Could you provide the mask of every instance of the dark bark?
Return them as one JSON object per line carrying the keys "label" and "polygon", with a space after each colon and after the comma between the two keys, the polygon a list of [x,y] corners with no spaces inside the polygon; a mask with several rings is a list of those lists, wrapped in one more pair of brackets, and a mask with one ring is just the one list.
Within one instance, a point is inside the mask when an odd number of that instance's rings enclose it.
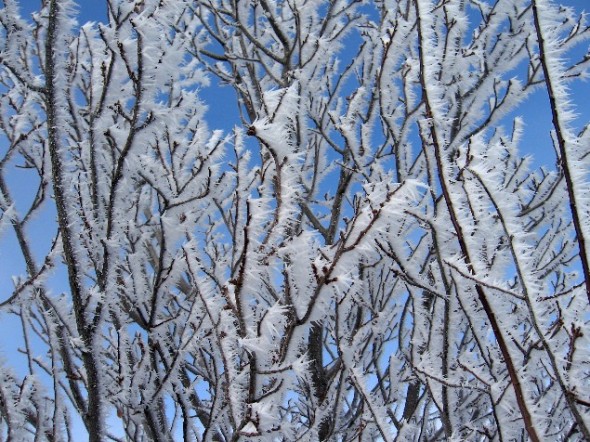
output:
{"label": "dark bark", "polygon": [[51,163],[53,182],[53,189],[57,211],[58,223],[61,233],[64,259],[68,270],[68,280],[71,293],[78,334],[84,342],[85,349],[82,353],[82,358],[87,378],[88,405],[83,419],[88,431],[90,442],[98,442],[103,440],[104,429],[103,425],[102,402],[99,373],[93,351],[94,346],[95,330],[88,326],[85,316],[86,312],[81,283],[81,275],[76,261],[68,211],[64,196],[65,190],[61,149],[58,127],[63,123],[59,121],[57,106],[56,78],[55,61],[56,56],[55,51],[57,35],[60,31],[58,24],[60,12],[59,0],[51,0],[49,4],[48,26],[45,44],[45,102],[47,119],[48,144]]}

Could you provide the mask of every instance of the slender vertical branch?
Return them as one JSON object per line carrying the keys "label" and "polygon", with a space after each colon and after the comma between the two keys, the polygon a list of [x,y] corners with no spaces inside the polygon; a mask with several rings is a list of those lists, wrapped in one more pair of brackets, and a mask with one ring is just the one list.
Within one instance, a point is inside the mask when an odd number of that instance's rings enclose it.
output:
{"label": "slender vertical branch", "polygon": [[582,225],[582,221],[576,188],[570,165],[570,154],[565,135],[567,129],[563,123],[556,94],[556,81],[549,65],[547,46],[543,33],[539,13],[538,0],[532,0],[533,19],[539,47],[539,56],[544,76],[544,80],[548,93],[551,110],[553,124],[555,131],[559,154],[559,163],[564,176],[568,197],[568,201],[574,227],[579,247],[579,251],[580,261],[584,277],[584,284],[589,304],[590,302],[590,259],[588,256],[588,251],[586,239]]}
{"label": "slender vertical branch", "polygon": [[94,330],[88,327],[81,283],[81,276],[74,250],[75,246],[71,228],[66,198],[68,191],[65,186],[64,167],[60,145],[59,128],[63,123],[59,118],[57,109],[58,105],[58,97],[56,79],[59,74],[56,70],[56,46],[58,33],[61,32],[58,25],[61,14],[59,0],[50,0],[47,34],[45,44],[45,106],[47,117],[48,145],[52,171],[53,183],[53,191],[56,204],[58,223],[61,233],[63,252],[68,272],[68,277],[78,332],[83,340],[86,349],[81,353],[87,375],[88,405],[84,421],[88,429],[90,441],[95,442],[103,440],[104,429],[103,424],[103,397],[100,390],[101,381],[98,371],[99,364],[94,357],[93,348],[98,337]]}
{"label": "slender vertical branch", "polygon": [[[438,175],[443,196],[460,249],[466,264],[470,272],[475,276],[475,272],[469,251],[466,238],[456,212],[445,171],[446,167],[443,158],[444,153],[436,129],[437,122],[432,109],[430,91],[427,84],[434,79],[426,78],[425,49],[425,35],[422,28],[422,14],[428,13],[421,10],[420,4],[422,0],[415,0],[417,17],[418,41],[420,60],[420,82],[426,109],[426,117],[429,122],[430,134],[435,154]],[[530,438],[534,442],[540,441],[530,413],[526,404],[525,393],[512,357],[495,314],[481,285],[476,283],[475,287],[479,302],[483,308],[501,352],[509,374],[514,390],[518,406],[523,419],[525,428]]]}

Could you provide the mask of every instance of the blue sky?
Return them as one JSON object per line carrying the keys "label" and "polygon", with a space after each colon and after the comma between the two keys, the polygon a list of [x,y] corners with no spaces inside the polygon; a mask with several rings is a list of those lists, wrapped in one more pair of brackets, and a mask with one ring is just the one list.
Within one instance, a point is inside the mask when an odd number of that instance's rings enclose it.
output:
{"label": "blue sky", "polygon": [[[534,157],[534,166],[543,166],[554,170],[556,157],[550,138],[550,131],[553,129],[547,93],[541,86],[531,96],[525,104],[507,116],[504,121],[508,129],[514,116],[522,116],[525,123],[525,129],[521,146],[521,152]],[[235,94],[230,86],[220,86],[212,79],[212,87],[201,90],[201,97],[208,105],[207,119],[210,128],[229,130],[235,125],[241,124],[237,110]],[[0,239],[0,258],[4,262],[0,269],[0,287],[10,287],[12,275],[24,274],[24,263],[20,253],[11,254],[9,250],[18,250],[16,240],[11,232],[5,232]],[[581,82],[577,81],[572,87],[571,99],[577,110],[579,116],[576,129],[580,129],[590,121],[590,81]],[[42,218],[35,221],[27,233],[41,251],[47,250],[52,239],[47,237],[44,226],[48,219],[55,219],[54,209],[48,204]],[[79,17],[78,22],[82,24],[88,21],[102,21],[106,19],[106,1],[96,0],[79,0]],[[42,0],[20,0],[21,13],[26,17],[39,9]],[[19,181],[13,181],[9,183],[17,195],[27,195],[28,183],[23,178],[22,170],[18,173]],[[589,0],[562,0],[558,2],[575,8],[579,11],[590,8]],[[58,273],[52,278],[51,285],[54,289],[67,291],[64,275]],[[573,56],[578,59],[588,52],[588,44],[577,48]],[[17,208],[25,209],[30,201],[21,201]],[[2,356],[4,346],[0,341],[0,356]],[[0,299],[7,298],[4,293]]]}
{"label": "blue sky", "polygon": [[[551,169],[555,167],[555,153],[551,144],[550,131],[553,129],[547,93],[541,86],[531,96],[525,104],[506,117],[504,121],[508,128],[514,116],[523,116],[525,128],[521,149],[522,153],[534,156],[534,166],[543,165]],[[200,94],[209,107],[207,118],[210,128],[229,130],[235,125],[241,125],[235,104],[235,94],[230,86],[219,87],[212,78],[213,87],[203,89]],[[10,255],[9,250],[15,250],[17,244],[11,232],[5,232],[0,239],[0,257],[4,262],[0,272],[0,287],[11,286],[10,276],[24,273],[24,264],[19,252],[14,254],[15,259],[8,259]],[[571,99],[579,114],[576,130],[580,129],[590,121],[590,81],[578,82],[572,85]],[[96,0],[79,0],[79,15],[78,22],[82,24],[88,21],[101,21],[106,19],[106,1]],[[30,238],[43,250],[47,250],[50,241],[43,228],[44,220],[40,219],[29,231]],[[20,0],[21,13],[26,17],[40,8],[41,0]],[[556,3],[574,7],[579,11],[590,8],[589,0],[561,0]],[[9,183],[18,195],[26,193],[27,185],[20,171],[20,181]],[[579,59],[588,52],[588,44],[578,47],[572,56]],[[54,219],[53,208],[48,208],[44,215]],[[54,288],[66,290],[65,286],[59,284]],[[22,208],[26,207],[29,201],[21,202]],[[54,282],[60,282],[60,275],[56,275]],[[3,349],[0,343],[0,356]]]}
{"label": "blue sky", "polygon": [[[555,162],[555,154],[551,145],[549,134],[552,126],[547,94],[544,88],[539,88],[530,98],[525,105],[507,117],[507,121],[517,115],[523,115],[526,124],[523,142],[521,146],[522,152],[534,156],[536,166],[543,165],[553,169]],[[211,128],[229,129],[235,124],[240,124],[235,107],[235,96],[230,86],[209,88],[202,91],[202,97],[209,104],[208,121]],[[19,253],[14,253],[15,258],[11,259],[10,250],[15,250],[17,246],[13,234],[5,232],[4,236],[0,238],[0,259],[4,262],[0,271],[0,287],[10,286],[10,279],[12,274],[23,274],[24,266]],[[590,121],[590,80],[584,83],[578,82],[572,90],[572,100],[577,108],[579,116],[577,130]],[[99,0],[80,0],[78,23],[104,20],[106,16],[106,2]],[[45,251],[50,240],[42,226],[46,222],[41,218],[29,232],[30,238]],[[6,331],[14,330],[15,336],[20,336],[20,323],[3,315],[0,329],[6,337]],[[22,12],[25,17],[40,7],[41,0],[25,0],[20,2]],[[575,7],[577,10],[590,9],[589,0],[562,0],[557,3]],[[14,350],[4,338],[0,345],[0,358],[10,358],[13,366],[16,358],[9,357]],[[57,290],[67,290],[64,276],[58,272],[52,279],[50,286]],[[579,57],[588,51],[588,46],[579,48],[575,55]],[[53,208],[49,207],[44,215],[48,217],[56,217],[52,212]],[[13,183],[18,187],[26,188],[27,182]],[[0,300],[6,299],[6,291],[0,295]],[[13,345],[22,345],[14,341]],[[229,104],[224,107],[224,102]]]}
{"label": "blue sky", "polygon": [[[79,23],[84,23],[88,21],[99,21],[106,18],[106,1],[96,0],[78,0],[80,14],[79,17]],[[21,6],[21,13],[25,16],[29,13],[40,10],[41,0],[22,0],[18,2]]]}
{"label": "blue sky", "polygon": [[[517,115],[523,116],[526,125],[521,151],[534,157],[536,166],[544,165],[550,167],[555,166],[555,155],[549,139],[549,132],[552,128],[550,111],[547,94],[544,89],[538,89],[529,99],[526,105],[509,115],[506,119],[511,119]],[[229,86],[209,88],[202,91],[201,96],[209,105],[207,116],[211,128],[218,128],[229,129],[235,124],[240,124],[235,107],[235,95]],[[585,82],[576,82],[571,98],[577,109],[580,116],[577,129],[581,129],[590,119],[590,104],[588,100],[590,96],[590,80]],[[106,1],[96,0],[78,0],[79,10],[78,22],[82,24],[88,21],[102,21],[106,19],[107,10]],[[571,6],[579,11],[586,10],[590,11],[590,3],[586,0],[554,0],[555,3]],[[26,16],[40,7],[41,0],[20,0],[21,12]],[[587,46],[578,48],[575,55],[580,57],[589,51]],[[230,103],[227,107],[219,103]]]}

